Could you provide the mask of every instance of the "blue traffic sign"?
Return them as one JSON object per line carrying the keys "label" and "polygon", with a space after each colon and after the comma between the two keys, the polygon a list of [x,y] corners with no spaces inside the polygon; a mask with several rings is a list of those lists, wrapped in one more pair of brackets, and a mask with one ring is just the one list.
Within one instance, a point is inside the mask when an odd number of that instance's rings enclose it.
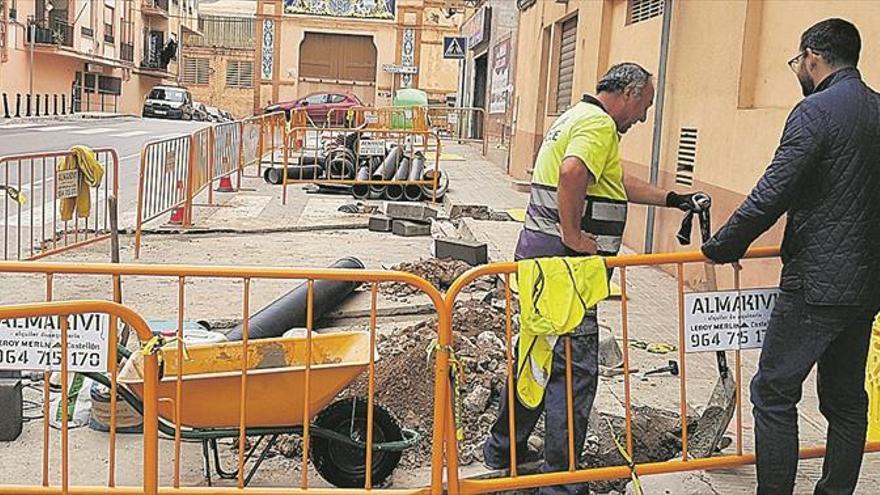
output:
{"label": "blue traffic sign", "polygon": [[464,59],[466,54],[467,38],[465,37],[444,37],[443,46],[444,59]]}

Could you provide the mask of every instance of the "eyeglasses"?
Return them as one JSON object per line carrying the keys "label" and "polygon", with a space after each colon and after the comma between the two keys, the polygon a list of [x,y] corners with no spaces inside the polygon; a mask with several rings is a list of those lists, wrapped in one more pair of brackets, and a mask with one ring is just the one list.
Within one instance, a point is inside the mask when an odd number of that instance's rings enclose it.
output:
{"label": "eyeglasses", "polygon": [[790,67],[793,72],[797,73],[800,64],[802,60],[806,55],[806,51],[804,50],[799,53],[794,57],[787,62],[788,66]]}

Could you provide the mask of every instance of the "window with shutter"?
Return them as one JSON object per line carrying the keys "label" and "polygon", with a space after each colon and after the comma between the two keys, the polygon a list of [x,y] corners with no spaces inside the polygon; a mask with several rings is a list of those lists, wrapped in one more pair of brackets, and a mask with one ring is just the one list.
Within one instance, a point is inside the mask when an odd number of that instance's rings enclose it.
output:
{"label": "window with shutter", "polygon": [[248,88],[252,87],[253,79],[253,62],[248,60],[228,60],[226,68],[226,86],[233,88]]}
{"label": "window with shutter", "polygon": [[664,10],[664,0],[628,0],[627,21],[627,25],[644,21],[653,18],[661,16]]}
{"label": "window with shutter", "polygon": [[698,128],[681,128],[678,146],[678,151],[676,173],[676,183],[682,185],[689,186],[693,186],[694,176],[694,171],[696,163],[697,142],[698,132]]}
{"label": "window with shutter", "polygon": [[574,17],[562,23],[558,65],[558,69],[556,91],[556,112],[560,114],[570,107],[572,98],[577,34],[577,17]]}
{"label": "window with shutter", "polygon": [[208,58],[203,58],[183,57],[183,82],[188,84],[201,85],[205,85],[209,84],[209,75],[210,71],[209,60]]}

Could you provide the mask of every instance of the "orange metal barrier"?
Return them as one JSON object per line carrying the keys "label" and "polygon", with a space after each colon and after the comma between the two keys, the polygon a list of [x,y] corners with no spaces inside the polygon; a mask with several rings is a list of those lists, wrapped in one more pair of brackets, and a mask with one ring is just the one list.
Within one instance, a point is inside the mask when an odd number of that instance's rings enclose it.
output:
{"label": "orange metal barrier", "polygon": [[[135,258],[139,256],[140,246],[144,224],[176,209],[180,210],[180,223],[185,227],[191,227],[194,198],[207,188],[207,205],[213,205],[213,181],[236,173],[237,187],[241,186],[241,177],[248,166],[256,165],[258,174],[267,154],[273,160],[277,159],[283,148],[285,129],[285,119],[283,111],[271,114],[257,116],[241,121],[206,127],[191,134],[148,143],[144,145],[141,155],[138,189],[138,203],[135,239]],[[295,113],[295,121],[301,120],[300,113]]]}
{"label": "orange metal barrier", "polygon": [[[116,439],[115,418],[111,421],[108,481],[106,487],[71,486],[66,476],[61,486],[49,486],[48,422],[44,428],[42,483],[23,487],[32,477],[19,474],[16,480],[5,479],[0,471],[0,494],[49,493],[78,493],[99,494],[122,493],[241,493],[247,483],[246,466],[251,459],[246,448],[238,448],[235,485],[220,487],[185,487],[182,483],[182,442],[207,438],[235,438],[243,446],[249,436],[296,432],[303,437],[301,476],[290,488],[257,488],[252,492],[284,494],[307,493],[365,495],[373,490],[372,467],[387,455],[384,450],[374,450],[375,442],[388,442],[373,421],[379,406],[373,401],[378,391],[377,372],[383,368],[377,359],[378,289],[381,282],[399,282],[415,287],[437,308],[437,349],[435,356],[436,375],[444,378],[434,383],[434,430],[431,438],[423,438],[421,442],[431,442],[431,479],[422,487],[381,491],[397,495],[442,493],[444,444],[446,413],[445,409],[449,366],[448,317],[441,294],[427,281],[409,273],[350,269],[321,269],[253,268],[169,265],[40,263],[0,262],[0,275],[6,278],[45,276],[46,300],[57,298],[52,285],[62,286],[62,280],[106,277],[156,281],[156,289],[148,292],[161,302],[163,288],[177,300],[177,308],[167,308],[177,319],[176,341],[157,352],[162,357],[164,374],[160,376],[155,353],[133,354],[132,361],[118,368],[113,350],[108,371],[113,419],[119,399],[129,402],[131,395],[142,398],[145,412],[144,469],[143,487],[116,486]],[[315,418],[323,404],[352,379],[347,369],[353,366],[366,377],[366,426],[350,433],[347,421],[344,433],[362,443],[365,455],[363,488],[328,489],[310,487],[309,472],[310,442],[317,438],[327,439],[318,426],[303,418]],[[305,280],[307,285],[307,322],[304,336],[266,340],[249,339],[248,317],[257,310],[252,305],[253,285],[286,280]],[[239,344],[191,345],[181,353],[176,350],[185,337],[183,329],[188,310],[199,298],[187,296],[204,287],[227,283],[238,288],[243,337]],[[370,303],[369,330],[323,334],[315,331],[314,301],[316,280],[350,281],[367,285]],[[135,314],[136,306],[150,304],[142,297],[135,301],[132,309],[108,302],[40,303],[0,308],[0,319],[104,311],[132,325],[146,350],[159,345],[142,319]],[[257,357],[268,345],[268,355],[282,345],[301,360],[275,369]],[[211,382],[203,379],[220,368],[204,367],[213,361],[197,359],[214,348],[232,355],[217,361],[230,365]],[[157,415],[159,431],[173,442],[173,458],[158,458]],[[346,361],[337,342],[359,341],[358,361]],[[294,372],[293,382],[266,382],[277,369],[280,377]],[[69,463],[67,440],[63,440],[63,470]],[[159,465],[170,467],[167,479],[159,479]],[[142,375],[131,374],[140,360],[146,362]],[[111,349],[115,349],[115,333],[110,331]],[[336,371],[348,373],[350,378],[334,376]],[[71,370],[62,362],[62,376]],[[296,406],[278,407],[290,401]]]}
{"label": "orange metal barrier", "polygon": [[453,140],[461,143],[465,142],[482,143],[482,155],[486,155],[488,151],[488,138],[486,113],[483,108],[473,107],[428,106],[426,110],[427,123],[430,129],[443,139]]}
{"label": "orange metal barrier", "polygon": [[429,130],[426,107],[351,107],[347,108],[334,108],[329,110],[326,115],[310,123],[312,127],[344,129],[352,129],[361,128],[383,130],[400,130],[423,131]]}
{"label": "orange metal barrier", "polygon": [[[703,263],[707,260],[698,252],[686,252],[649,255],[631,255],[606,258],[607,267],[619,270],[621,293],[621,331],[623,360],[625,427],[623,444],[630,459],[634,456],[633,446],[631,382],[630,337],[627,271],[638,267],[675,266],[677,275],[679,326],[678,330],[679,402],[681,423],[687,425],[687,385],[688,381],[684,318],[685,268],[687,264]],[[467,494],[511,491],[553,485],[630,478],[631,468],[626,465],[581,469],[577,468],[573,438],[571,389],[572,388],[570,346],[567,350],[568,416],[569,471],[526,475],[518,474],[516,466],[516,445],[513,441],[509,462],[513,467],[509,475],[491,479],[459,479],[458,469],[457,444],[454,436],[448,436],[447,453],[449,492]],[[691,459],[688,452],[688,428],[682,428],[681,438],[682,451],[680,459],[658,462],[636,464],[634,470],[641,475],[700,470],[722,469],[754,464],[755,455],[744,451],[743,444],[741,350],[734,350],[735,359],[731,371],[735,373],[736,389],[735,444],[736,454]],[[508,395],[500,399],[507,401],[510,413],[508,419],[511,432],[515,431],[514,390],[514,368],[513,337],[511,278],[518,270],[515,262],[486,265],[472,269],[456,280],[445,295],[446,311],[451,315],[457,298],[468,284],[480,277],[495,276],[503,278],[506,304],[506,360]],[[747,260],[778,257],[778,247],[766,248],[753,248],[746,256]],[[825,451],[824,445],[800,449],[801,458],[821,457]],[[733,290],[740,290],[740,269],[732,268]],[[868,442],[866,452],[880,452],[880,442]],[[454,342],[455,323],[452,321],[451,333],[444,340]],[[455,431],[454,424],[447,431]]]}
{"label": "orange metal barrier", "polygon": [[97,188],[90,188],[91,198],[91,209],[88,217],[80,218],[75,212],[71,220],[62,220],[60,210],[60,199],[57,184],[57,166],[69,155],[68,151],[15,155],[0,157],[0,194],[3,198],[2,211],[2,248],[4,260],[37,259],[69,249],[102,240],[109,236],[109,196],[118,197],[118,155],[114,149],[100,148],[94,150],[96,158],[105,170],[102,182]]}
{"label": "orange metal barrier", "polygon": [[239,188],[243,166],[243,134],[244,126],[243,122],[228,122],[211,127],[213,147],[213,164],[211,176],[212,182],[226,176],[236,174]]}
{"label": "orange metal barrier", "polygon": [[[284,142],[282,158],[281,182],[283,186],[282,201],[286,205],[288,184],[303,183],[331,184],[352,186],[353,194],[357,197],[362,197],[353,189],[357,187],[414,186],[422,188],[422,196],[436,202],[442,193],[440,186],[441,174],[439,167],[442,144],[437,136],[428,131],[373,129],[368,126],[356,129],[299,127],[290,129]],[[380,166],[391,144],[405,151],[395,159],[394,167],[396,171],[404,159],[411,160],[419,153],[425,160],[424,172],[417,178],[391,178],[375,179],[373,174]],[[300,166],[319,164],[320,172],[315,175],[306,175]]]}
{"label": "orange metal barrier", "polygon": [[[6,484],[12,482],[21,483],[21,479],[0,481],[0,494],[57,493],[135,493],[158,494],[158,461],[157,394],[159,365],[156,353],[146,353],[142,356],[144,385],[143,408],[143,479],[141,487],[116,487],[117,426],[116,421],[118,394],[116,378],[119,371],[117,365],[117,322],[127,324],[143,342],[151,339],[151,332],[145,321],[136,313],[127,307],[108,301],[67,301],[5,306],[0,306],[0,321],[45,318],[57,318],[60,340],[54,348],[42,351],[41,357],[46,356],[45,362],[33,367],[43,371],[43,407],[41,481],[40,485]],[[68,407],[60,407],[60,467],[60,486],[50,485],[50,436],[49,413],[50,388],[49,383],[50,369],[60,373],[64,379],[60,380],[61,397],[68,397],[68,373],[80,366],[79,351],[69,345],[71,331],[69,317],[89,314],[107,315],[109,320],[106,334],[108,350],[106,373],[111,377],[110,398],[111,421],[109,427],[109,456],[106,486],[71,487],[70,474],[71,463],[75,467],[82,459],[71,459],[68,417]],[[52,297],[51,277],[47,275],[47,301]]]}

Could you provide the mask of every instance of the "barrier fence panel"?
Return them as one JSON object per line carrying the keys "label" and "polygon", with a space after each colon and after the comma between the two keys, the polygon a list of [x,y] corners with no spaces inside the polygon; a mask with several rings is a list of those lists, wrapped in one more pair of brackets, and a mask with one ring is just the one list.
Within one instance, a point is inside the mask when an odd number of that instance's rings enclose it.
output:
{"label": "barrier fence panel", "polygon": [[288,183],[315,183],[349,188],[354,198],[385,198],[393,201],[431,199],[434,203],[445,194],[448,178],[444,177],[439,167],[442,145],[437,136],[427,131],[375,129],[364,128],[356,129],[323,128],[318,129],[304,127],[291,129],[286,138],[281,160],[282,166],[268,169],[264,175],[267,181],[283,185],[282,201],[286,204]]}
{"label": "barrier fence panel", "polygon": [[[109,196],[118,196],[118,155],[114,149],[101,148],[94,150],[95,157],[105,171],[103,177],[96,187],[88,187],[88,201],[78,192],[79,174],[71,176],[71,172],[58,172],[71,152],[65,151],[16,155],[0,157],[0,194],[2,198],[2,251],[4,260],[36,259],[65,250],[101,240],[109,236]],[[62,208],[63,201],[69,202]]]}
{"label": "barrier fence panel", "polygon": [[176,208],[181,207],[187,202],[190,195],[188,187],[192,148],[191,136],[185,135],[145,144],[141,154],[138,188],[135,257],[137,257],[143,225]]}
{"label": "barrier fence panel", "polygon": [[236,173],[240,183],[240,174],[243,167],[242,132],[243,126],[242,122],[230,122],[213,126],[211,130],[213,134],[212,138],[213,144],[212,157],[213,155],[213,169],[211,175],[212,181]]}
{"label": "barrier fence panel", "polygon": [[212,180],[215,158],[213,141],[214,135],[211,128],[202,128],[191,135],[192,142],[190,148],[192,155],[190,166],[187,204],[185,209],[186,219],[186,225],[192,225],[192,210],[194,198],[207,187],[208,191],[208,204],[213,206],[213,190],[209,186]]}
{"label": "barrier fence panel", "polygon": [[[0,306],[0,320],[4,339],[22,344],[20,348],[10,349],[7,343],[0,369],[42,371],[42,451],[40,472],[28,478],[41,480],[30,485],[22,478],[0,480],[0,494],[45,493],[69,493],[77,488],[71,479],[84,464],[95,460],[71,453],[70,422],[73,409],[64,400],[64,407],[57,407],[60,433],[60,462],[50,462],[50,447],[53,435],[50,431],[50,374],[60,374],[60,397],[76,396],[79,392],[71,391],[81,382],[67,378],[86,372],[108,376],[110,412],[106,485],[87,487],[88,493],[119,493],[116,486],[117,464],[117,405],[121,395],[117,382],[119,371],[117,360],[117,327],[125,323],[144,342],[150,341],[152,335],[147,323],[131,309],[110,301],[72,301]],[[136,492],[152,495],[158,494],[158,461],[157,396],[159,372],[157,353],[138,352],[142,363],[140,368],[143,384],[143,398],[140,412],[144,418],[142,438],[142,463],[141,483]],[[22,337],[28,330],[31,326],[40,328],[39,337]],[[51,278],[47,277],[47,298],[51,298]],[[89,479],[91,485],[100,484],[99,478]],[[60,480],[58,484],[51,483],[53,478]]]}
{"label": "barrier fence panel", "polygon": [[[409,273],[365,270],[358,260],[346,259],[336,263],[350,268],[321,269],[255,268],[124,264],[0,263],[0,277],[8,283],[35,285],[45,276],[46,301],[77,294],[86,283],[105,288],[101,279],[123,279],[148,294],[132,301],[129,308],[107,302],[42,303],[39,289],[11,296],[11,302],[30,299],[26,306],[0,307],[0,335],[5,343],[15,337],[1,320],[51,314],[110,313],[108,367],[75,368],[62,359],[62,376],[77,370],[111,390],[109,458],[86,447],[95,445],[94,437],[84,446],[76,445],[77,459],[67,456],[67,440],[62,440],[63,466],[76,465],[74,482],[65,477],[57,488],[51,481],[48,422],[44,428],[42,472],[0,471],[0,493],[155,493],[159,490],[183,494],[211,493],[222,494],[247,493],[247,486],[281,435],[302,437],[302,447],[293,464],[284,462],[284,487],[255,489],[261,493],[292,494],[310,492],[365,495],[380,488],[398,465],[402,452],[410,450],[432,468],[430,480],[388,491],[396,495],[442,493],[446,414],[449,363],[448,320],[441,294],[427,281]],[[408,286],[437,309],[433,326],[418,326],[423,342],[406,354],[377,346],[380,333],[389,335],[378,309],[384,283]],[[353,290],[364,306],[368,323],[325,331],[316,324],[326,311]],[[116,426],[123,407],[144,412],[145,437],[142,448],[128,440],[125,452],[116,452]],[[225,339],[212,339],[213,345],[192,343],[187,322],[201,317],[234,322]],[[376,399],[396,396],[399,404],[414,387],[426,392],[429,402],[419,415],[396,416]],[[116,356],[115,317],[133,326],[141,343],[133,354],[121,348]],[[130,455],[143,450],[143,488],[137,488],[137,473],[115,472],[118,456],[125,456],[124,466],[130,464]],[[149,328],[135,312],[146,315],[164,314],[171,329]],[[411,354],[425,370],[412,381],[400,382],[400,369],[413,366]],[[320,476],[341,489],[312,487],[310,463]],[[62,349],[70,342],[82,344],[82,322],[68,340],[62,327]],[[106,465],[107,487],[74,486],[77,481],[95,485]],[[203,461],[205,480],[185,461]],[[435,349],[432,364],[423,359],[429,341]],[[155,428],[169,442],[159,453]],[[229,481],[212,487],[214,474]],[[245,447],[236,449],[226,447],[232,440]],[[101,297],[101,289],[92,289],[92,297]],[[288,293],[292,281],[303,282]],[[215,299],[221,292],[225,299],[220,305]],[[48,395],[48,374],[42,382]],[[235,467],[223,469],[221,459]],[[34,450],[21,446],[27,457]],[[48,418],[48,399],[42,406]],[[277,293],[287,293],[280,304]],[[73,354],[73,365],[83,360]]]}
{"label": "barrier fence panel", "polygon": [[[611,386],[616,399],[622,398],[625,417],[616,428],[610,420],[591,431],[601,443],[609,440],[602,435],[614,437],[610,448],[611,456],[599,461],[611,464],[587,468],[580,467],[582,452],[575,452],[572,359],[573,339],[561,336],[565,351],[566,425],[545,425],[545,435],[554,427],[567,436],[567,470],[537,474],[518,473],[517,462],[523,455],[515,441],[504,459],[511,467],[509,474],[498,478],[458,480],[459,461],[456,437],[449,435],[447,450],[449,492],[465,494],[514,491],[546,486],[635,478],[633,474],[644,475],[699,470],[721,469],[754,464],[756,456],[744,446],[742,381],[750,379],[742,371],[744,357],[741,350],[760,347],[763,329],[757,325],[743,331],[743,322],[755,312],[750,299],[740,300],[740,314],[732,316],[730,326],[709,324],[707,334],[690,323],[686,332],[685,308],[697,307],[694,301],[708,295],[685,290],[685,266],[704,264],[706,259],[699,252],[646,255],[634,255],[606,258],[606,266],[618,271],[620,282],[620,329],[611,329],[621,340],[623,384],[603,384],[598,391]],[[637,397],[633,385],[633,374],[638,366],[630,355],[630,345],[641,341],[633,335],[632,312],[655,320],[670,317],[678,320],[677,357],[678,400],[662,395],[658,388],[649,388],[650,396]],[[506,421],[509,431],[516,431],[517,414],[525,414],[524,405],[514,406],[519,389],[514,335],[512,279],[517,273],[517,263],[496,263],[472,269],[455,281],[445,295],[446,311],[452,315],[457,300],[468,285],[481,277],[500,277],[505,307],[505,333],[499,336],[504,343],[504,380],[507,392],[498,399],[507,405],[508,415],[498,420]],[[642,267],[674,266],[677,276],[677,307],[667,307],[668,315],[659,315],[658,308],[640,309],[627,283],[627,276]],[[644,405],[658,402],[672,410],[678,409],[679,453],[656,459],[639,432],[671,436],[672,431],[656,432],[661,426],[656,423],[641,423],[640,429],[635,429],[634,416],[639,415],[644,422]],[[733,454],[716,454],[713,447],[720,438],[699,424],[702,419],[712,426],[721,410],[735,404],[735,417],[731,418],[735,434]],[[688,388],[701,380],[705,382],[718,381],[702,418],[689,417]],[[716,367],[714,352],[720,349],[733,352],[734,360],[728,372],[732,374],[723,404],[714,402],[722,381],[719,377],[721,366]],[[740,269],[728,264],[717,269],[730,272],[731,299],[762,297],[748,291],[770,294],[773,290],[742,288]],[[742,262],[744,271],[766,269],[766,265],[754,266],[758,259],[778,257],[778,248],[753,248]],[[825,446],[808,446],[800,449],[801,459],[824,456]],[[713,369],[714,376],[701,376],[688,369],[689,361],[695,368]],[[451,334],[443,340],[458,342],[456,323],[450,315]],[[880,452],[880,442],[867,442],[866,452]],[[706,279],[712,283],[715,268],[706,267]],[[461,423],[448,426],[449,433],[463,427]],[[658,338],[653,326],[646,338]],[[460,403],[453,402],[448,408],[460,411]],[[532,360],[531,373],[540,375]],[[691,390],[705,395],[706,387]],[[642,303],[658,296],[643,296]],[[727,423],[722,421],[723,432],[729,431]],[[732,303],[727,309],[735,312],[736,304]],[[701,350],[711,351],[707,354],[692,353]]]}
{"label": "barrier fence panel", "polygon": [[486,129],[487,123],[485,109],[477,107],[464,107],[430,106],[426,108],[427,126],[442,139],[454,140],[460,143],[467,142],[482,143],[482,154],[486,155],[488,148],[488,133]]}

